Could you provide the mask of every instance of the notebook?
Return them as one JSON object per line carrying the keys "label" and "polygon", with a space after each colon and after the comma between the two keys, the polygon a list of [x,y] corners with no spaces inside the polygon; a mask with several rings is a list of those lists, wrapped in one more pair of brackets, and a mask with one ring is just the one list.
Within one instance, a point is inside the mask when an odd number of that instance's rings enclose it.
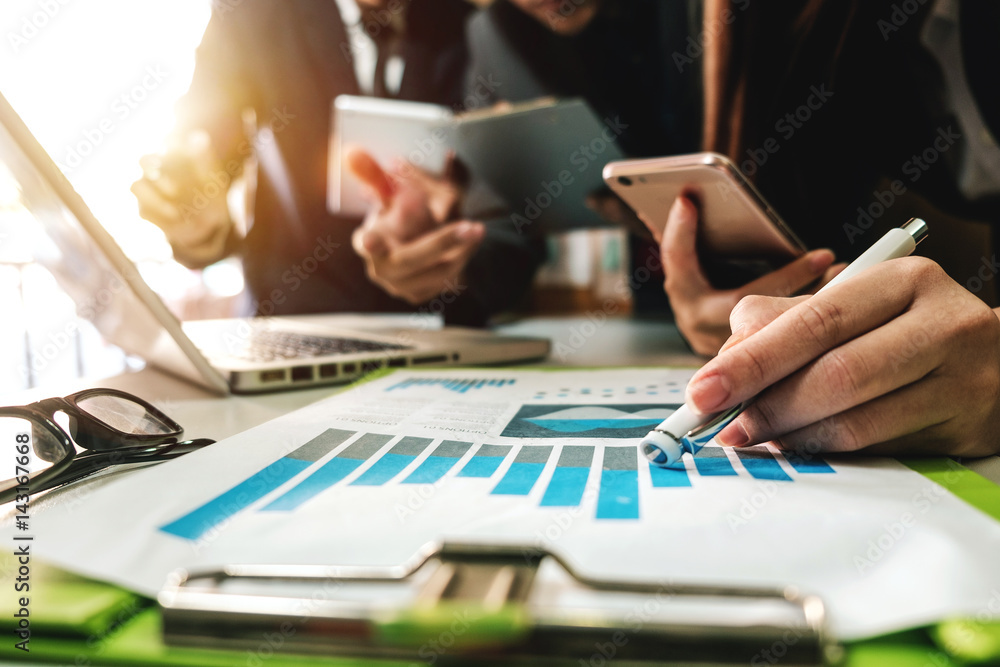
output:
{"label": "notebook", "polygon": [[468,217],[492,217],[498,213],[511,219],[517,229],[530,225],[545,232],[608,226],[608,222],[585,204],[589,194],[605,191],[601,173],[605,163],[624,157],[616,141],[624,127],[617,118],[599,118],[582,98],[560,100],[546,98],[455,114],[445,106],[407,101],[343,95],[334,100],[328,176],[328,209],[335,214],[364,216],[369,205],[360,183],[343,168],[343,156],[348,146],[359,145],[384,165],[394,158],[403,158],[418,167],[437,174],[444,165],[447,153],[452,150],[469,171],[470,181],[462,213]]}
{"label": "notebook", "polygon": [[0,157],[19,184],[22,202],[40,225],[24,233],[38,232],[34,258],[48,269],[75,302],[79,315],[91,321],[107,340],[165,371],[191,381],[217,393],[252,393],[351,381],[374,369],[448,365],[473,365],[526,361],[546,357],[551,344],[545,339],[503,336],[479,330],[428,325],[426,318],[413,317],[414,327],[388,326],[378,317],[355,316],[338,318],[305,316],[247,318],[180,322],[143,279],[135,264],[125,255],[6,100],[0,94]]}

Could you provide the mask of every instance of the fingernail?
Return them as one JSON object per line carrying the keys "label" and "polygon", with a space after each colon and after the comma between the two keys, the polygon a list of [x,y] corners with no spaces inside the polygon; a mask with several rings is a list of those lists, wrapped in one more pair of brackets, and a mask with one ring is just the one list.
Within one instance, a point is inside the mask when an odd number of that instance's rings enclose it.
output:
{"label": "fingernail", "polygon": [[724,405],[731,393],[730,381],[717,373],[712,373],[690,384],[687,389],[687,399],[700,414],[708,414],[719,411]]}
{"label": "fingernail", "polygon": [[693,205],[684,197],[678,197],[675,201],[674,206],[678,221],[684,224],[689,224],[693,222],[695,218],[695,213]]}
{"label": "fingernail", "polygon": [[738,420],[733,422],[716,435],[716,441],[723,446],[734,447],[741,447],[749,443],[749,434]]}
{"label": "fingernail", "polygon": [[815,273],[819,273],[826,270],[833,262],[835,258],[834,253],[827,249],[822,249],[811,252],[808,259],[809,269]]}
{"label": "fingernail", "polygon": [[470,222],[460,222],[456,233],[459,239],[466,240],[476,239],[480,235],[482,226],[478,224]]}

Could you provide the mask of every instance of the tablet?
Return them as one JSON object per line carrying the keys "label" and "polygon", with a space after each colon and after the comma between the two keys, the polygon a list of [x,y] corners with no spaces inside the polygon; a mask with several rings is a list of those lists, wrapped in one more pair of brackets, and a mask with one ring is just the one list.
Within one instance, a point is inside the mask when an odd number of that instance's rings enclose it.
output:
{"label": "tablet", "polygon": [[331,213],[363,217],[369,207],[359,182],[342,167],[344,148],[352,144],[363,147],[384,165],[394,158],[403,158],[431,172],[440,172],[451,149],[470,171],[471,187],[463,213],[467,217],[479,217],[487,212],[510,218],[519,231],[526,228],[543,233],[587,227],[609,226],[607,222],[585,205],[587,195],[603,190],[602,169],[607,162],[623,157],[616,140],[620,131],[613,119],[600,120],[582,99],[556,101],[549,98],[454,115],[449,108],[438,105],[342,95],[334,101],[327,203]]}
{"label": "tablet", "polygon": [[355,145],[362,147],[384,166],[397,157],[406,158],[415,165],[436,173],[442,169],[451,146],[450,127],[454,115],[447,107],[432,104],[347,95],[339,95],[333,102],[333,129],[330,140],[327,197],[328,208],[331,213],[346,216],[363,217],[369,209],[369,201],[365,196],[362,184],[343,167],[343,155],[346,146]]}

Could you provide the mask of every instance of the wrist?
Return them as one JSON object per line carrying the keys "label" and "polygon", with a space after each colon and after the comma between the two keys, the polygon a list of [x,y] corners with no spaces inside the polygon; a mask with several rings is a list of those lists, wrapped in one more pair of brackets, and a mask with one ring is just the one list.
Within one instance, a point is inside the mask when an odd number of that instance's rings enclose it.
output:
{"label": "wrist", "polygon": [[176,261],[190,268],[202,268],[227,256],[232,249],[235,226],[231,219],[227,218],[208,226],[207,230],[198,225],[190,224],[191,229],[179,233],[175,232],[167,235],[167,239],[171,246]]}

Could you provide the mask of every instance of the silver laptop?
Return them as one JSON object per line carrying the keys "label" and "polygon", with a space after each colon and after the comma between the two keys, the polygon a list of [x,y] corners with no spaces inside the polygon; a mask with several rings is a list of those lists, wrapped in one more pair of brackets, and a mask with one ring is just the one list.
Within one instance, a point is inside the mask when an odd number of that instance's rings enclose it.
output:
{"label": "silver laptop", "polygon": [[543,358],[550,352],[548,339],[508,337],[473,329],[425,326],[426,318],[413,316],[414,327],[387,326],[380,316],[304,316],[194,321],[181,323],[142,278],[134,263],[124,254],[5,99],[0,94],[0,157],[18,182],[24,204],[39,223],[36,233],[35,258],[49,269],[76,303],[78,314],[91,321],[106,339],[154,366],[220,393],[251,393],[350,381],[379,368],[508,363]]}

